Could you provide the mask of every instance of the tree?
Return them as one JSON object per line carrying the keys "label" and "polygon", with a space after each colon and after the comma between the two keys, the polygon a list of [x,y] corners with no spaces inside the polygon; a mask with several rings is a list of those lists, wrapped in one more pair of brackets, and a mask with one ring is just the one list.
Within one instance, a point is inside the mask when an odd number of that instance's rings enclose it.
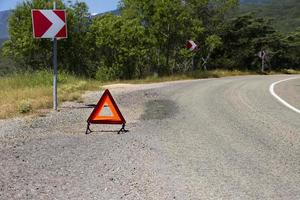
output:
{"label": "tree", "polygon": [[227,26],[221,36],[223,44],[212,56],[215,60],[213,64],[217,66],[225,66],[229,69],[256,70],[260,64],[258,56],[258,52],[262,49],[266,49],[270,52],[273,45],[271,41],[275,42],[274,38],[275,31],[270,24],[270,21],[266,20],[262,18],[256,18],[251,14],[246,14],[233,19],[228,22]]}
{"label": "tree", "polygon": [[[51,68],[52,64],[52,43],[50,39],[34,39],[32,35],[32,28],[31,9],[53,9],[53,2],[46,0],[33,0],[31,1],[27,0],[17,6],[9,20],[9,31],[10,39],[4,43],[3,50],[4,55],[13,59],[22,70],[36,70],[48,68]],[[72,72],[80,74],[88,75],[89,73],[88,63],[89,59],[89,48],[93,44],[87,45],[88,41],[86,40],[88,31],[89,16],[87,7],[85,3],[76,3],[67,8],[67,15],[68,39],[58,41],[58,59],[60,68]],[[59,9],[64,9],[67,7],[59,0],[57,7]]]}
{"label": "tree", "polygon": [[[191,55],[184,51],[184,45],[188,39],[192,39],[206,45],[204,48],[208,49],[209,52],[215,49],[213,42],[219,43],[220,41],[215,40],[207,41],[211,39],[217,39],[219,29],[215,28],[224,21],[226,13],[232,8],[237,5],[238,0],[223,1],[225,0],[169,0],[151,0],[146,1],[136,0],[123,0],[121,3],[122,12],[124,17],[128,19],[138,19],[145,28],[146,37],[149,38],[150,42],[152,45],[149,57],[153,58],[154,63],[153,64],[159,73],[169,73],[174,71],[178,71],[179,66],[186,63],[186,59],[190,59]],[[199,61],[202,56],[198,56]],[[209,39],[205,42],[207,37]]]}
{"label": "tree", "polygon": [[93,57],[94,45],[93,41],[90,37],[90,26],[92,21],[87,5],[83,2],[76,2],[73,4],[69,4],[67,10],[68,32],[68,38],[59,42],[59,53],[60,51],[59,59],[64,69],[73,73],[89,77],[93,77],[95,70],[91,62],[95,58]]}
{"label": "tree", "polygon": [[[17,8],[13,11],[12,15],[9,20],[9,31],[10,39],[4,43],[3,47],[3,51],[4,55],[11,57],[17,64],[19,66],[26,69],[30,68],[34,70],[43,68],[48,67],[51,60],[51,45],[49,41],[45,40],[37,40],[33,39],[32,30],[31,9],[35,8],[40,9],[50,9],[51,7],[47,0],[36,0],[32,1],[25,1],[17,6]],[[61,7],[63,6],[61,2],[59,2],[58,6]]]}
{"label": "tree", "polygon": [[[252,14],[244,14],[231,19],[228,14],[231,9],[236,8],[238,0],[122,0],[120,3],[121,15],[106,14],[91,18],[85,3],[78,2],[65,5],[60,1],[58,7],[67,9],[68,39],[59,41],[59,68],[76,74],[103,80],[140,78],[153,74],[166,75],[164,74],[182,73],[203,68],[204,70],[217,68],[249,70],[257,70],[260,63],[257,53],[263,49],[267,51],[270,59],[270,65],[276,69],[299,66],[299,30],[288,34],[278,33],[272,26],[271,21],[264,18],[256,17]],[[52,67],[52,44],[50,40],[40,39],[33,39],[30,12],[32,8],[45,9],[52,9],[52,3],[47,0],[28,0],[18,5],[10,20],[10,40],[4,44],[3,53],[11,58],[23,69],[37,70]],[[195,40],[199,47],[198,51],[190,52],[185,47],[187,40]]]}
{"label": "tree", "polygon": [[266,0],[256,4],[241,4],[240,8],[241,7],[239,12],[236,13],[240,14],[250,12],[254,12],[258,17],[262,17],[266,18],[273,19],[272,23],[276,30],[277,30],[284,33],[288,33],[292,31],[296,31],[300,26],[300,20],[299,22],[300,12],[300,1],[298,0]]}
{"label": "tree", "polygon": [[222,45],[222,42],[220,37],[216,35],[210,35],[212,36],[208,36],[205,41],[205,45],[206,47],[205,51],[206,53],[206,57],[202,57],[203,63],[204,64],[202,64],[205,71],[207,70],[207,64],[214,50]]}
{"label": "tree", "polygon": [[153,65],[157,67],[153,69],[159,73],[169,73],[176,65],[178,54],[183,47],[187,39],[195,37],[198,34],[203,31],[203,29],[200,22],[193,19],[188,11],[188,6],[180,0],[168,0],[164,1],[158,0],[149,1],[129,0],[124,0],[122,3],[122,13],[126,19],[131,19],[136,18],[145,28],[146,37],[149,39],[149,44],[151,44],[151,49],[149,57],[154,61]]}
{"label": "tree", "polygon": [[92,36],[95,40],[95,46],[96,62],[101,73],[102,78],[111,79],[122,78],[127,79],[143,77],[145,70],[143,66],[147,64],[147,59],[146,55],[148,50],[147,48],[147,40],[145,37],[145,28],[135,19],[124,19],[120,16],[116,16],[111,14],[106,15],[95,18],[91,26],[91,32]]}

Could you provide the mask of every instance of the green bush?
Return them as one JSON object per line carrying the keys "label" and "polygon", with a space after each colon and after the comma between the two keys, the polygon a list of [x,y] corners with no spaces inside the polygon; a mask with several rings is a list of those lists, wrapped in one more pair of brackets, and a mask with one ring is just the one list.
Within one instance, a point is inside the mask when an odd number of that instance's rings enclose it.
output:
{"label": "green bush", "polygon": [[[20,69],[17,68],[15,64],[12,60],[1,56],[1,52],[0,53],[0,77],[7,76],[9,74],[15,73],[16,72],[20,70]],[[1,48],[0,50],[1,51]]]}
{"label": "green bush", "polygon": [[114,71],[113,68],[103,67],[99,67],[96,72],[96,80],[102,81],[103,82],[112,80],[116,79],[116,76]]}
{"label": "green bush", "polygon": [[31,102],[27,100],[24,100],[20,102],[18,110],[20,111],[18,112],[22,114],[29,113],[31,110],[32,112],[32,107]]}

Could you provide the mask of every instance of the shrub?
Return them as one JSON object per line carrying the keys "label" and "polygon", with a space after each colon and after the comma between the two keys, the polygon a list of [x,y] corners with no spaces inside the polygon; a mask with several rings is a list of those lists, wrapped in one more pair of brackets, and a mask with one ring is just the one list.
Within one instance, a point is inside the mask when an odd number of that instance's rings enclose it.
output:
{"label": "shrub", "polygon": [[27,100],[24,100],[20,102],[18,110],[20,111],[18,112],[24,114],[26,113],[30,113],[28,112],[32,111],[32,107],[31,102]]}
{"label": "shrub", "polygon": [[112,80],[116,79],[116,76],[114,72],[113,68],[101,67],[99,67],[96,73],[96,80],[102,81],[103,82]]}

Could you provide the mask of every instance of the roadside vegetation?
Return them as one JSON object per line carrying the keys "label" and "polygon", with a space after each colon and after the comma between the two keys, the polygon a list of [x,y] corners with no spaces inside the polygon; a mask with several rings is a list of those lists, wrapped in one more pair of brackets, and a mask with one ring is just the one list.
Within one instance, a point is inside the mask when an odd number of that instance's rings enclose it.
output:
{"label": "roadside vegetation", "polygon": [[[299,70],[300,64],[300,29],[295,28],[290,32],[282,33],[273,26],[272,20],[250,13],[244,12],[238,15],[241,3],[237,0],[222,1],[218,0],[194,0],[190,1],[174,0],[153,0],[149,1],[131,0],[120,0],[118,15],[110,13],[95,16],[91,16],[87,6],[84,2],[64,3],[58,0],[58,8],[67,9],[68,23],[68,39],[58,41],[59,63],[59,68],[70,73],[103,81],[116,80],[141,79],[156,74],[161,77],[179,74],[193,73],[194,71],[219,70],[259,71],[261,67],[261,60],[258,56],[259,52],[263,50],[267,52],[266,69],[277,71],[287,68]],[[44,39],[33,39],[32,31],[31,9],[52,9],[52,2],[48,0],[26,0],[18,5],[9,19],[9,31],[10,39],[3,44],[2,55],[7,58],[13,60],[16,69],[20,71],[50,69],[52,65],[52,44],[50,40]],[[185,46],[187,40],[194,40],[198,46],[197,51],[188,51]]]}
{"label": "roadside vegetation", "polygon": [[[52,71],[43,70],[30,73],[18,73],[9,75],[4,77],[0,77],[0,119],[3,119],[17,116],[42,114],[52,108]],[[140,79],[107,81],[98,81],[94,79],[90,79],[83,77],[78,77],[62,71],[59,73],[58,86],[58,94],[60,103],[67,101],[73,101],[82,102],[82,94],[87,91],[98,90],[104,85],[119,83],[139,84],[183,80],[210,78],[217,78],[230,76],[249,75],[258,74],[250,71],[240,71],[236,70],[232,71],[226,70],[215,70],[203,71],[199,70],[183,74],[176,74],[168,76],[163,76],[153,75]],[[300,74],[300,71],[289,69],[285,69],[280,73],[291,74]],[[279,72],[270,72],[272,74]]]}
{"label": "roadside vegetation", "polygon": [[[42,71],[19,73],[12,74],[0,77],[0,119],[3,119],[27,114],[38,114],[42,110],[52,108],[52,86],[53,76],[51,71],[43,70]],[[191,73],[168,76],[163,76],[161,77],[157,75],[149,76],[143,79],[122,80],[108,81],[98,81],[94,79],[90,79],[83,77],[78,77],[62,71],[59,72],[58,85],[58,94],[60,103],[67,101],[74,101],[81,102],[83,93],[88,90],[100,90],[102,85],[118,83],[129,83],[133,84],[142,83],[150,83],[170,81],[204,78],[215,78],[227,76],[250,74],[248,72],[213,70],[215,71],[199,71]]]}
{"label": "roadside vegetation", "polygon": [[[267,52],[265,67],[268,74],[278,73],[295,74],[299,73],[300,67],[300,29],[294,28],[284,32],[279,31],[269,18],[253,13],[243,12],[246,10],[253,11],[254,6],[248,5],[241,8],[239,0],[222,1],[218,0],[153,0],[149,1],[131,0],[120,0],[118,14],[107,13],[102,15],[91,16],[85,3],[81,1],[64,3],[58,0],[58,8],[67,10],[68,39],[58,40],[59,80],[59,95],[60,101],[74,100],[80,102],[80,95],[86,90],[99,89],[101,83],[113,83],[117,82],[136,83],[145,83],[196,78],[214,78],[228,76],[257,74],[261,68],[261,60],[258,56],[258,52],[263,51]],[[52,41],[45,39],[33,39],[32,31],[31,9],[52,9],[52,1],[46,0],[26,0],[19,4],[12,14],[9,20],[9,40],[4,43],[0,51],[0,89],[1,93],[0,102],[0,119],[18,115],[22,113],[34,113],[39,109],[52,107],[52,75],[49,71],[52,67]],[[186,49],[185,45],[188,40],[194,40],[199,48],[195,51],[190,51]],[[295,2],[292,0],[287,3]]]}
{"label": "roadside vegetation", "polygon": [[297,30],[300,26],[300,1],[298,0],[259,0],[259,3],[253,3],[253,1],[249,0],[249,1],[243,4],[241,4],[239,13],[252,12],[254,12],[257,16],[262,17],[266,17],[270,19],[272,19],[272,23],[276,29],[282,32],[287,33]]}
{"label": "roadside vegetation", "polygon": [[[14,74],[9,75],[5,77],[1,77],[0,86],[0,119],[12,117],[17,116],[21,114],[36,114],[39,109],[46,109],[52,107],[52,72],[44,70],[32,73]],[[62,101],[81,101],[81,95],[84,91],[89,90],[98,89],[101,87],[100,83],[94,80],[90,80],[85,78],[81,78],[68,74],[69,73],[60,72],[58,82],[59,86],[58,90],[59,100]]]}

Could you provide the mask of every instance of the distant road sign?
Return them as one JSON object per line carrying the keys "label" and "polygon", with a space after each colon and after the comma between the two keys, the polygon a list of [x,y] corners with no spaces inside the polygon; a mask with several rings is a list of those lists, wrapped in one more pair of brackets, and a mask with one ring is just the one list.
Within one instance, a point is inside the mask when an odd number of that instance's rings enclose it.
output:
{"label": "distant road sign", "polygon": [[66,14],[65,10],[32,10],[32,18],[33,30],[33,34],[35,38],[67,38]]}
{"label": "distant road sign", "polygon": [[194,51],[197,47],[197,45],[194,41],[190,40],[188,42],[187,40],[186,48],[191,51]]}
{"label": "distant road sign", "polygon": [[258,54],[259,58],[263,59],[266,55],[266,52],[264,51],[260,51]]}

